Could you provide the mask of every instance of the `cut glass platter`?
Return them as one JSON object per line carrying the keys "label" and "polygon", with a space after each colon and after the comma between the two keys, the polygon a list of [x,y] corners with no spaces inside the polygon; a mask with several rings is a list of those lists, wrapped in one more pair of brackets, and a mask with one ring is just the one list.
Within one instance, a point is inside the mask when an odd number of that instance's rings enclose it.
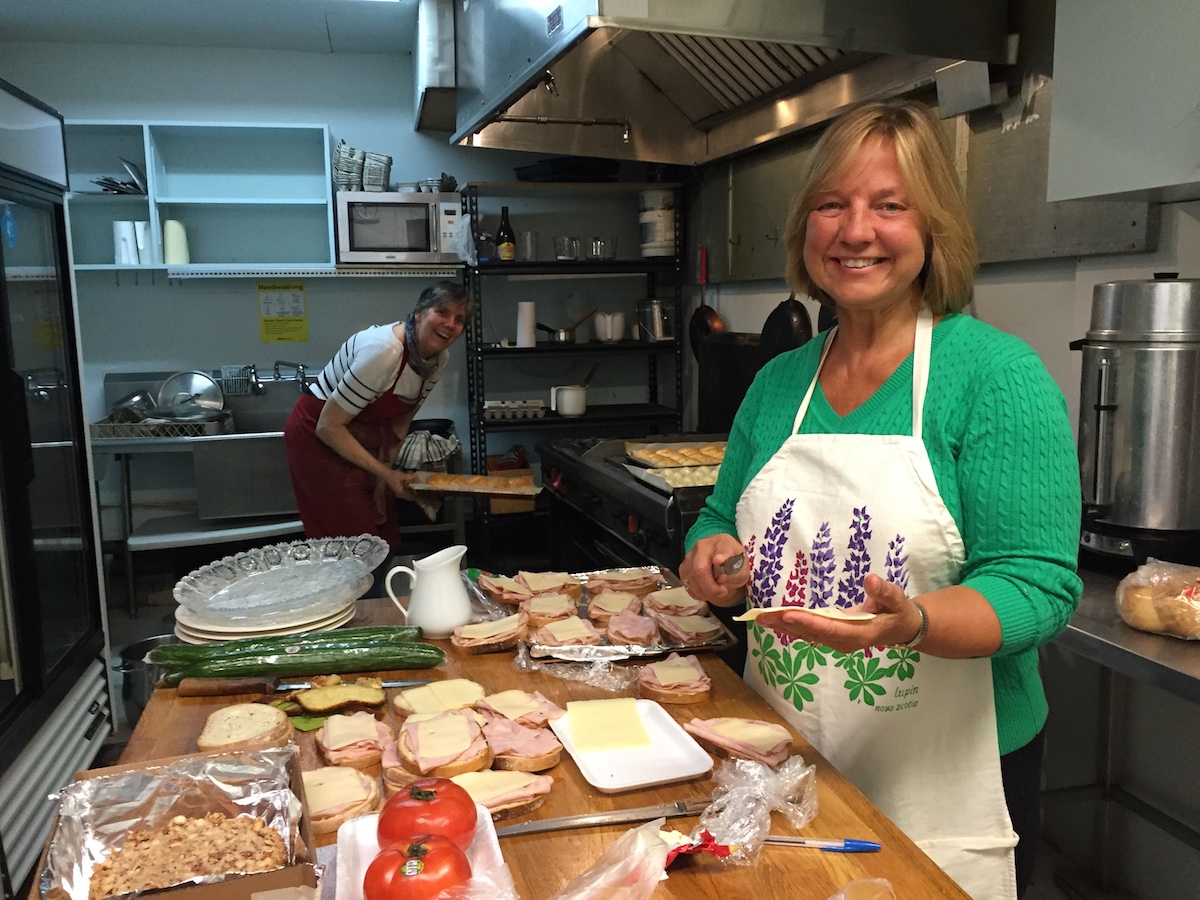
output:
{"label": "cut glass platter", "polygon": [[332,614],[362,594],[361,582],[386,558],[389,551],[387,543],[379,537],[364,534],[356,537],[309,539],[251,549],[206,565],[190,573],[178,582],[173,593],[180,605],[205,618],[253,624],[260,628],[272,628],[274,617],[304,615],[311,620],[319,619],[322,613]]}

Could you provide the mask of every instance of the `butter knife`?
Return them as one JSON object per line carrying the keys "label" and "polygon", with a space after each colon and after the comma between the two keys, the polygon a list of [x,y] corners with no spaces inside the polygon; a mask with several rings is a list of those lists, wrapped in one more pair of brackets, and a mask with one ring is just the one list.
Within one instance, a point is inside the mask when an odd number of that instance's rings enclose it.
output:
{"label": "butter knife", "polygon": [[[745,564],[745,553],[740,553],[726,559],[722,564],[712,566],[712,574],[714,579],[718,579],[722,575],[730,575],[739,572]],[[660,572],[671,587],[687,587],[691,579],[682,579],[668,568],[660,568]]]}
{"label": "butter knife", "polygon": [[573,815],[529,821],[501,827],[496,829],[497,838],[602,825],[650,821],[662,817],[668,818],[699,815],[712,801],[706,800],[683,801],[655,806],[632,808],[596,813]]}

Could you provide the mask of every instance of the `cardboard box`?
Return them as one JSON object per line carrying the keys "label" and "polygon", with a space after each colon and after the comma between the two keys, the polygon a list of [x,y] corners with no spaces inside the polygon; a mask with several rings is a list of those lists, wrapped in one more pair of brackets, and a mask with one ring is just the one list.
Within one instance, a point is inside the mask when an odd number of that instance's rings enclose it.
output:
{"label": "cardboard box", "polygon": [[[215,883],[187,885],[153,891],[153,895],[182,900],[250,900],[254,894],[277,889],[304,886],[320,889],[316,866],[316,846],[307,813],[303,812],[301,817],[295,849],[295,863],[270,871],[246,874]],[[166,766],[181,760],[219,757],[228,754],[215,753],[211,754],[192,754],[76,772],[75,781],[117,774],[140,769]],[[301,774],[298,750],[290,765],[290,788],[300,800],[303,809],[307,810]],[[45,868],[50,841],[57,832],[58,818],[56,813],[50,834],[37,867],[38,877]]]}
{"label": "cardboard box", "polygon": [[[536,498],[491,498],[490,503],[490,513],[495,514],[525,513],[534,511],[536,507]],[[534,474],[532,468],[508,469],[491,469],[489,473],[507,477],[530,476]]]}

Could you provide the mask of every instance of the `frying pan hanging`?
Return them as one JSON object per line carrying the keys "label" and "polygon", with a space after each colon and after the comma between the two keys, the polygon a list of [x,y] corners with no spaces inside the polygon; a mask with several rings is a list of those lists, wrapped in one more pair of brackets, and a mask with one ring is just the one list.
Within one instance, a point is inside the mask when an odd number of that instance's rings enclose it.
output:
{"label": "frying pan hanging", "polygon": [[807,342],[813,335],[812,321],[807,309],[792,293],[787,300],[782,301],[768,316],[761,333],[759,344],[760,357],[763,364],[782,352],[796,348]]}

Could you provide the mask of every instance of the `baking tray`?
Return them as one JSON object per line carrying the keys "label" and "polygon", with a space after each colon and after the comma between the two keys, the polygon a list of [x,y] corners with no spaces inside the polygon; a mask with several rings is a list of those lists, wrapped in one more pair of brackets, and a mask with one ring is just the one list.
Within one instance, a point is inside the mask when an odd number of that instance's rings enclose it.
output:
{"label": "baking tray", "polygon": [[[628,461],[639,466],[652,469],[661,468],[671,468],[683,466],[718,465],[722,461],[726,445],[724,441],[643,442],[626,441],[624,447]],[[677,451],[692,450],[699,451],[705,448],[719,448],[721,458],[710,457],[693,461],[649,460],[634,454],[640,451],[655,452],[665,450],[673,450]]]}
{"label": "baking tray", "polygon": [[417,480],[410,484],[409,489],[417,494],[444,496],[501,497],[534,497],[543,489],[537,484],[515,487],[505,484],[511,479],[506,476],[487,476],[453,475],[448,477],[459,478],[484,479],[476,483],[457,485],[431,486],[425,483],[432,475],[444,475],[446,473],[416,472]]}
{"label": "baking tray", "polygon": [[676,488],[685,487],[710,487],[716,484],[720,465],[682,466],[654,469],[626,463],[623,467],[637,479],[666,494],[673,494]]}
{"label": "baking tray", "polygon": [[714,765],[711,756],[655,701],[640,699],[636,701],[639,717],[651,740],[650,746],[629,749],[580,752],[575,749],[570,729],[570,713],[551,720],[549,726],[575,762],[586,781],[602,793],[613,793],[691,780],[709,773]]}

